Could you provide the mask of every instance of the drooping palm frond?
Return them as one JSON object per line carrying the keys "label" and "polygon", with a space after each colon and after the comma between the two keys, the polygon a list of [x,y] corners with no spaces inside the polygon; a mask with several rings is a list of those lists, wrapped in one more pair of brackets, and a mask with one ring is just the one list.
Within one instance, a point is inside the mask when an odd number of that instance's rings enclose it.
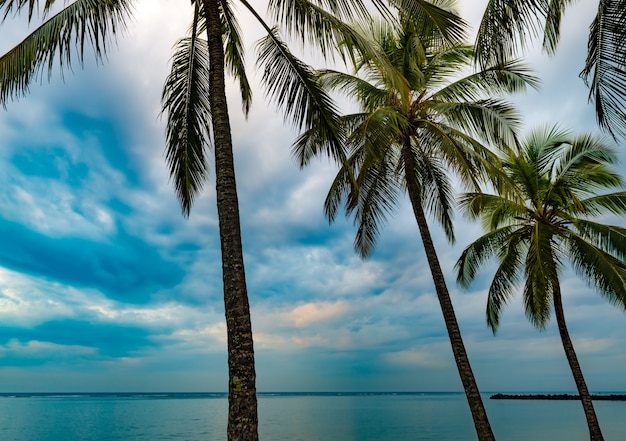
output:
{"label": "drooping palm frond", "polygon": [[524,263],[525,279],[524,292],[523,296],[526,315],[533,325],[543,330],[550,317],[554,290],[558,284],[558,276],[561,265],[553,239],[554,235],[554,228],[549,225],[537,222],[529,229],[528,250]]}
{"label": "drooping palm frond", "polygon": [[548,9],[546,16],[543,41],[543,47],[546,52],[550,54],[554,54],[560,38],[560,30],[562,18],[566,8],[569,4],[573,3],[573,0],[549,0]]}
{"label": "drooping palm frond", "polygon": [[[572,261],[574,268],[579,275],[602,294],[610,303],[623,309],[626,309],[626,265],[623,258],[623,251],[620,250],[621,258],[617,258],[572,232],[568,232],[567,237],[568,251]],[[620,240],[623,244],[623,236]],[[609,237],[605,235],[605,240]]]}
{"label": "drooping palm frond", "polygon": [[467,288],[474,280],[479,268],[487,261],[497,254],[501,246],[503,240],[510,235],[513,230],[513,226],[507,226],[502,228],[491,231],[485,234],[465,248],[456,263],[455,268],[457,272],[457,282],[462,286]]}
{"label": "drooping palm frond", "polygon": [[578,232],[577,236],[589,242],[594,246],[616,258],[623,262],[626,261],[626,228],[612,225],[607,225],[597,222],[590,221],[585,219],[576,219],[571,222]]}
{"label": "drooping palm frond", "polygon": [[548,0],[489,0],[482,18],[478,31],[475,43],[478,61],[483,68],[488,66],[500,64],[515,57],[527,45],[526,36],[535,37],[540,33],[540,20],[548,14]]}
{"label": "drooping palm frond", "polygon": [[277,32],[274,30],[258,43],[259,55],[258,64],[263,67],[263,73],[262,80],[268,91],[269,95],[278,106],[283,109],[286,119],[290,119],[296,127],[308,129],[314,127],[323,133],[323,137],[328,140],[328,154],[336,160],[342,161],[345,156],[337,123],[338,113],[333,101],[316,80],[315,72],[308,66],[294,56],[280,39]]}
{"label": "drooping palm frond", "polygon": [[588,51],[585,66],[580,75],[590,87],[589,99],[595,101],[596,113],[599,125],[608,131],[614,137],[619,136],[626,137],[626,110],[626,0],[603,0],[599,2],[598,12],[590,28],[588,43]]}
{"label": "drooping palm frond", "polygon": [[495,230],[503,233],[500,237],[493,238],[499,242],[499,249],[497,250],[499,263],[488,291],[488,297],[486,309],[487,324],[495,335],[499,326],[501,312],[512,296],[513,292],[510,287],[515,285],[519,282],[524,262],[524,252],[528,251],[526,244],[524,243],[523,236],[524,229],[513,231],[512,229],[507,232],[504,230]]}
{"label": "drooping palm frond", "polygon": [[267,7],[271,15],[278,23],[283,24],[281,28],[288,34],[314,47],[320,48],[322,54],[326,56],[334,52],[341,42],[353,40],[353,34],[343,21],[371,21],[371,16],[368,10],[360,0],[341,0],[333,1],[315,2],[308,0],[270,0]]}
{"label": "drooping palm frond", "polygon": [[[61,11],[48,19],[25,39],[0,58],[0,103],[5,105],[8,100],[18,97],[27,92],[32,81],[37,79],[46,68],[50,74],[56,59],[62,71],[71,65],[72,51],[76,47],[79,64],[83,62],[86,42],[91,45],[97,60],[102,59],[111,40],[126,26],[126,22],[131,16],[133,0],[76,0]],[[23,6],[26,0],[21,0],[16,4],[13,0],[8,3],[6,12],[13,7]]]}
{"label": "drooping palm frond", "polygon": [[[439,155],[426,153],[423,150],[423,146],[414,142],[415,155],[415,170],[411,171],[405,169],[405,173],[414,173],[421,184],[421,198],[424,211],[432,217],[442,228],[449,242],[454,243],[456,239],[454,233],[452,220],[455,203],[455,193],[451,183],[445,163]],[[437,145],[429,144],[426,149],[432,150],[437,149]]]}
{"label": "drooping palm frond", "polygon": [[178,198],[184,215],[188,216],[195,197],[203,187],[208,171],[206,151],[210,144],[210,132],[211,112],[209,100],[209,64],[208,45],[206,41],[198,37],[197,30],[198,6],[191,37],[182,39],[178,42],[172,61],[171,71],[166,80],[162,95],[162,112],[167,113],[166,140],[166,159]]}

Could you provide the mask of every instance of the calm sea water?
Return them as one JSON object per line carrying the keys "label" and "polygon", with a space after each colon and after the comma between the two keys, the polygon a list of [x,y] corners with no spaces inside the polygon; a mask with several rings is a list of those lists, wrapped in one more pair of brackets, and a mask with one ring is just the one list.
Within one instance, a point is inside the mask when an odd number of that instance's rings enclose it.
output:
{"label": "calm sea water", "polygon": [[[227,402],[225,394],[46,394],[12,396],[0,394],[0,441],[152,440],[225,441]],[[260,436],[265,441],[406,441],[410,440],[467,441],[476,439],[465,398],[461,393],[412,393],[408,394],[261,394],[259,398]],[[582,409],[578,401],[525,401],[491,400],[485,395],[485,402],[496,437],[501,441],[587,441],[588,437]],[[607,441],[626,441],[626,402],[594,402]]]}

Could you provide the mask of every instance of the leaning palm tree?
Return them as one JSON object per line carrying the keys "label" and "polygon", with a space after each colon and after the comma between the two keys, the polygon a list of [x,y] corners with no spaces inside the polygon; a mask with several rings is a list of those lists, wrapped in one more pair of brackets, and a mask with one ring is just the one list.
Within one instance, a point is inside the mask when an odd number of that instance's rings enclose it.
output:
{"label": "leaning palm tree", "polygon": [[[276,27],[269,26],[256,9],[246,0],[190,0],[194,10],[190,35],[178,42],[163,93],[163,110],[167,115],[167,138],[166,157],[183,213],[187,216],[208,175],[206,149],[213,146],[215,156],[217,205],[222,253],[225,311],[227,328],[229,379],[229,407],[228,440],[257,440],[257,412],[253,342],[242,249],[230,123],[225,88],[225,74],[231,74],[239,81],[244,111],[248,112],[251,100],[251,88],[245,72],[242,38],[234,5],[238,4],[260,22],[268,35],[259,44],[259,62],[263,71],[263,80],[273,100],[298,127],[306,129],[313,125],[324,127],[325,134],[332,139],[336,133],[336,114],[330,99],[314,80],[313,71],[290,52]],[[42,23],[20,43],[0,58],[0,103],[6,105],[7,101],[27,92],[32,82],[54,67],[56,59],[62,70],[71,64],[75,48],[78,59],[82,64],[86,45],[91,44],[97,58],[102,59],[110,43],[131,17],[134,0],[83,0],[67,1],[58,9],[56,0],[46,0],[42,6],[38,0],[0,0],[0,13],[5,18],[27,9],[29,22],[41,17]],[[288,36],[295,36],[303,43],[314,43],[324,55],[330,55],[339,40],[345,49],[367,51],[367,45],[345,24],[343,20],[368,19],[369,13],[364,0],[271,0],[269,4],[269,15]],[[389,17],[388,5],[399,7],[412,16],[426,18],[448,39],[454,40],[463,28],[449,12],[425,0],[373,0],[373,4]],[[331,155],[341,157],[341,144],[337,141],[332,143]]]}
{"label": "leaning palm tree", "polygon": [[565,322],[560,281],[567,261],[571,262],[575,271],[611,303],[626,309],[626,228],[607,225],[589,219],[608,213],[626,215],[626,192],[600,193],[604,190],[621,188],[624,182],[611,166],[616,160],[615,155],[603,141],[591,135],[574,136],[555,127],[532,132],[520,146],[504,150],[502,157],[503,178],[494,184],[495,194],[470,193],[463,196],[462,205],[471,218],[481,218],[488,232],[465,249],[457,263],[459,283],[467,287],[472,282],[480,266],[493,256],[498,258],[498,266],[488,291],[487,322],[494,334],[499,326],[500,312],[517,289],[517,282],[524,281],[523,296],[526,315],[534,326],[543,329],[549,320],[553,306],[561,339],[586,415],[591,441],[603,439],[590,396]]}
{"label": "leaning palm tree", "polygon": [[[597,13],[589,28],[587,55],[584,67],[579,76],[590,86],[589,101],[595,101],[596,116],[600,126],[614,136],[626,136],[626,46],[626,0],[595,0],[598,5]],[[505,60],[514,55],[527,44],[530,38],[543,35],[543,49],[551,55],[556,51],[560,35],[560,28],[563,14],[573,0],[489,0],[480,25],[476,41],[478,56],[482,63],[491,63]]]}
{"label": "leaning palm tree", "polygon": [[[477,176],[490,168],[490,154],[484,143],[513,140],[518,117],[512,106],[502,100],[485,97],[524,89],[528,85],[536,86],[536,81],[521,64],[515,62],[459,77],[459,72],[467,71],[473,62],[473,50],[470,46],[446,43],[438,33],[423,23],[403,17],[399,27],[377,22],[365,30],[378,50],[389,62],[384,69],[366,57],[358,58],[354,75],[328,70],[320,72],[320,81],[331,89],[342,92],[358,103],[361,112],[340,117],[340,123],[347,154],[331,187],[325,203],[325,212],[332,223],[343,201],[347,216],[353,216],[357,228],[355,250],[365,259],[373,250],[381,227],[387,216],[398,204],[402,193],[408,194],[421,237],[459,372],[479,439],[490,440],[494,438],[463,342],[451,300],[427,223],[427,213],[432,214],[444,230],[449,240],[454,241],[452,218],[454,193],[448,172],[453,171],[467,184],[478,184]],[[304,166],[326,141],[323,133],[313,129],[304,133],[295,145],[295,153]]]}

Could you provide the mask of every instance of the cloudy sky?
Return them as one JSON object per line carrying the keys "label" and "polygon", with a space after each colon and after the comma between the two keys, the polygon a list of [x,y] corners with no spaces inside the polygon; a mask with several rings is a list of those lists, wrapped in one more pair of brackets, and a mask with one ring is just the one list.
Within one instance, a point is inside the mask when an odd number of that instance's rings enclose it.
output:
{"label": "cloudy sky", "polygon": [[[164,164],[164,123],[159,118],[161,92],[173,43],[187,30],[191,11],[186,2],[178,0],[138,0],[134,21],[102,66],[88,58],[84,70],[77,66],[62,79],[56,71],[50,83],[34,84],[28,96],[0,110],[0,237],[0,391],[225,391],[227,387],[226,345],[213,173],[187,220],[182,216]],[[354,230],[350,221],[340,219],[330,226],[323,216],[322,203],[335,168],[324,159],[301,171],[290,156],[290,145],[296,133],[284,124],[256,86],[252,113],[247,121],[241,116],[236,95],[232,93],[231,110],[247,276],[254,328],[259,391],[461,391],[445,329],[408,201],[404,203],[384,230],[375,253],[366,261],[359,260],[352,248]],[[498,335],[494,337],[484,324],[485,291],[490,273],[486,269],[470,292],[463,292],[455,286],[451,268],[464,246],[481,233],[479,225],[469,224],[458,216],[458,243],[451,248],[435,226],[433,232],[479,386],[484,391],[570,391],[574,389],[553,321],[543,333],[536,330],[525,320],[519,297],[506,309]],[[528,61],[543,80],[542,90],[515,98],[525,116],[525,127],[558,122],[577,130],[596,130],[592,106],[587,104],[587,90],[578,76],[584,61],[587,29],[597,1],[580,1],[568,11],[557,57],[548,58],[538,49],[529,50]],[[573,277],[563,281],[566,314],[589,386],[593,391],[626,390],[625,315]],[[29,26],[19,17],[3,23],[0,50],[5,51],[26,35]],[[462,15],[474,23],[479,18],[486,0],[461,0]],[[246,44],[251,56],[259,30],[246,18],[244,27],[251,37]],[[260,79],[250,61],[251,77]]]}

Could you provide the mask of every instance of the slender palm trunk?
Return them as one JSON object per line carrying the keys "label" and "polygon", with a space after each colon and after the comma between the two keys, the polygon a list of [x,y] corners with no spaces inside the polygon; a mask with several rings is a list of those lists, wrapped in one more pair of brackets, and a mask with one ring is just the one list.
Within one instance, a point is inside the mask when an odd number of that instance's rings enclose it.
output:
{"label": "slender palm trunk", "polygon": [[464,345],[454,310],[444,277],[429,230],[426,217],[424,212],[417,180],[412,170],[415,170],[415,162],[409,144],[405,143],[402,149],[403,161],[404,159],[407,189],[419,230],[443,315],[456,363],[462,382],[471,412],[479,441],[496,441],[494,436],[471,367]]}
{"label": "slender palm trunk", "polygon": [[207,23],[207,32],[210,66],[210,99],[214,140],[217,202],[221,245],[225,310],[227,330],[229,379],[229,409],[227,435],[229,441],[258,441],[258,425],[254,354],[250,311],[247,293],[240,228],[238,200],[236,186],[230,124],[225,91],[224,68],[224,57],[218,0],[204,0],[204,10]]}
{"label": "slender palm trunk", "polygon": [[571,340],[566,325],[561,296],[560,287],[558,283],[553,294],[555,311],[559,332],[569,365],[571,369],[578,391],[582,404],[588,425],[591,441],[603,441],[604,439],[602,434],[588,389]]}

